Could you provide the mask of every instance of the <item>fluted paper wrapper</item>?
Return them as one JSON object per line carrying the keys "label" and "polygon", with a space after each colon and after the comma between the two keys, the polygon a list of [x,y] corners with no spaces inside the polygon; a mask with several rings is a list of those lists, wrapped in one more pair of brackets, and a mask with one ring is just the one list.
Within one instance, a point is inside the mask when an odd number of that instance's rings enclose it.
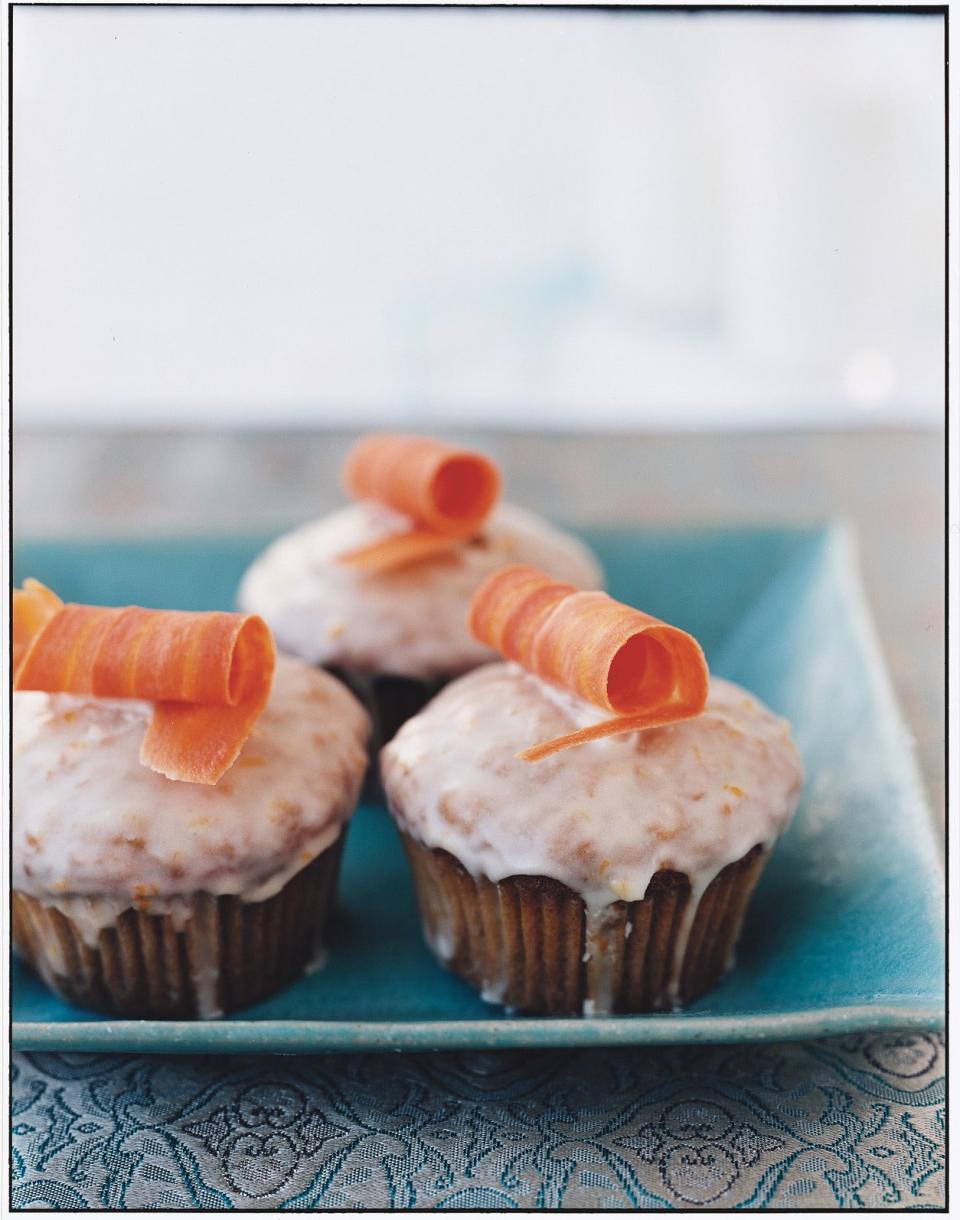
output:
{"label": "fluted paper wrapper", "polygon": [[130,908],[119,915],[114,925],[100,930],[95,945],[88,943],[77,923],[57,909],[23,893],[13,891],[13,941],[19,951],[55,992],[79,1006],[122,1016],[161,1019],[208,1018],[258,1002],[295,980],[322,955],[322,937],[334,896],[345,833],[337,841],[288,881],[280,891],[264,901],[247,903],[234,896],[195,895],[190,902],[188,918],[176,920],[171,914],[149,914]]}
{"label": "fluted paper wrapper", "polygon": [[655,874],[642,901],[612,903],[598,913],[589,913],[580,895],[551,878],[515,876],[497,883],[470,874],[455,857],[441,849],[430,849],[408,835],[401,835],[412,869],[426,940],[439,960],[479,990],[485,999],[522,1011],[558,1015],[652,1012],[683,1005],[712,988],[730,967],[748,903],[768,854],[758,846],[722,870],[707,887],[694,911],[690,883],[685,875],[667,870]]}

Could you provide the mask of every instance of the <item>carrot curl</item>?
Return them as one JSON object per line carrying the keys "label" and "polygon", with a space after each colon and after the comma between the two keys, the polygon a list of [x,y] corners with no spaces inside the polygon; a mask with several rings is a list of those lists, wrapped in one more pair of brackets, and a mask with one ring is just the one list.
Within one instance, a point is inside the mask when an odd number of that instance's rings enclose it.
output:
{"label": "carrot curl", "polygon": [[171,779],[207,784],[215,784],[236,759],[269,698],[276,651],[270,630],[260,617],[221,612],[200,613],[66,604],[38,582],[29,580],[14,595],[13,636],[14,688],[152,701],[156,705],[141,748],[140,762]]}
{"label": "carrot curl", "polygon": [[607,720],[524,750],[518,757],[533,762],[584,742],[626,732],[655,727],[691,718],[703,711],[709,690],[709,671],[699,643],[686,632],[621,603],[599,591],[584,591],[554,580],[532,566],[513,565],[489,576],[474,593],[468,619],[469,627],[477,639],[534,674],[615,715]]}
{"label": "carrot curl", "polygon": [[356,499],[374,499],[410,517],[413,523],[408,530],[342,554],[338,561],[363,571],[380,572],[393,570],[447,553],[478,530],[486,520],[500,495],[501,481],[497,467],[483,455],[449,446],[425,437],[377,434],[363,438],[348,454],[343,475],[348,492]]}

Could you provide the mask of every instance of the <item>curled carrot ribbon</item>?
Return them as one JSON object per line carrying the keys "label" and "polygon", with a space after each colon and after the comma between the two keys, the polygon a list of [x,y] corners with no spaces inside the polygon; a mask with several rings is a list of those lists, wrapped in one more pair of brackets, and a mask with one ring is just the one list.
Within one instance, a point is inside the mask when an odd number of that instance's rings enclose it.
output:
{"label": "curled carrot ribbon", "polygon": [[378,434],[361,439],[348,455],[343,475],[348,492],[356,499],[374,499],[409,516],[414,523],[410,529],[340,555],[339,562],[367,571],[388,571],[445,553],[476,532],[488,517],[500,494],[501,480],[496,466],[481,454],[452,447],[425,437]]}
{"label": "curled carrot ribbon", "polygon": [[688,633],[614,600],[602,591],[587,592],[554,580],[532,566],[514,565],[492,574],[476,589],[469,613],[469,626],[476,639],[543,679],[568,690],[599,707],[617,714],[613,718],[524,750],[518,757],[535,762],[563,749],[608,736],[692,718],[704,710],[709,688],[709,671],[699,643]]}
{"label": "curled carrot ribbon", "polygon": [[153,701],[156,706],[140,750],[140,762],[173,780],[214,784],[235,761],[269,697],[275,661],[275,648],[270,630],[260,617],[221,612],[200,613],[66,604],[38,582],[29,579],[13,596],[14,688]]}

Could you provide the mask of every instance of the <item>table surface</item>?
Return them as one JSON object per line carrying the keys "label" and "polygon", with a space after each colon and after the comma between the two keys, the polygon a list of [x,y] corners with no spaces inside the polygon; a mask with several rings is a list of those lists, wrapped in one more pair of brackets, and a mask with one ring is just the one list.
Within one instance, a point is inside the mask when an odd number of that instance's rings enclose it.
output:
{"label": "table surface", "polygon": [[[557,1052],[271,1060],[192,1060],[29,1054],[14,1056],[14,1202],[20,1206],[377,1206],[534,1207],[939,1206],[943,1201],[943,1046],[938,1036],[890,1034],[759,1048]],[[859,536],[864,583],[934,810],[942,817],[944,789],[944,453],[942,435],[918,430],[772,434],[582,435],[450,432],[450,436],[482,447],[503,465],[509,498],[565,522],[698,525],[849,520]],[[14,530],[22,538],[257,532],[282,529],[340,504],[339,466],[353,435],[339,432],[125,432],[18,431],[14,443]]]}

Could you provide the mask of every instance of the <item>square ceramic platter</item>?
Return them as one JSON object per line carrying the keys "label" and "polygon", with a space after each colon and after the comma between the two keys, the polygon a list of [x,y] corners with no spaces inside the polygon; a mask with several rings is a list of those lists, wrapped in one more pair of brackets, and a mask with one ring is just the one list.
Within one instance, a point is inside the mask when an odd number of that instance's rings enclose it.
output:
{"label": "square ceramic platter", "polygon": [[[14,1046],[25,1049],[227,1052],[287,1052],[721,1042],[808,1037],[871,1029],[931,1029],[942,1024],[944,975],[942,863],[905,728],[899,715],[858,584],[852,539],[842,527],[807,529],[758,528],[687,531],[581,530],[602,558],[612,594],[695,633],[715,672],[744,684],[791,721],[808,776],[801,808],[762,878],[746,923],[737,968],[720,986],[681,1013],[575,1019],[517,1017],[485,1003],[434,961],[422,942],[405,860],[384,808],[363,806],[351,826],[327,967],[254,1008],[221,1020],[190,1022],[110,1020],[62,1003],[18,960],[12,972]],[[22,544],[15,553],[15,579],[33,574],[69,600],[106,604],[136,603],[181,608],[231,608],[240,574],[267,539],[188,539],[159,541]]]}

